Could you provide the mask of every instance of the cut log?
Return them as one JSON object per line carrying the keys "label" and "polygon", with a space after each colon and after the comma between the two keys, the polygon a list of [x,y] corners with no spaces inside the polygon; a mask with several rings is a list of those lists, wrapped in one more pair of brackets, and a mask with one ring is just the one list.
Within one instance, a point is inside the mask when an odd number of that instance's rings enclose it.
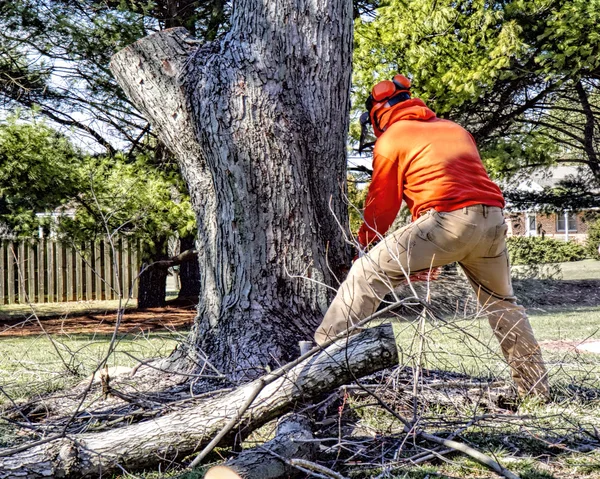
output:
{"label": "cut log", "polygon": [[260,447],[245,450],[236,457],[227,461],[224,465],[212,468],[205,474],[205,479],[274,479],[284,477],[292,477],[298,474],[298,470],[285,461],[291,459],[304,459],[313,460],[319,448],[315,442],[309,442],[313,437],[310,420],[302,415],[292,414],[282,418],[278,424],[276,437]]}
{"label": "cut log", "polygon": [[283,367],[232,392],[213,398],[193,407],[129,426],[98,433],[85,433],[55,440],[9,455],[5,452],[0,455],[5,457],[0,460],[0,478],[96,477],[157,467],[161,464],[169,465],[197,452],[205,445],[240,411],[251,395],[256,393],[256,382],[267,383],[241,417],[237,427],[223,439],[222,444],[232,444],[236,436],[242,438],[258,427],[288,411],[299,401],[314,397],[367,375],[396,364],[399,358],[391,325],[384,325],[341,340],[319,353],[307,358],[292,368]]}

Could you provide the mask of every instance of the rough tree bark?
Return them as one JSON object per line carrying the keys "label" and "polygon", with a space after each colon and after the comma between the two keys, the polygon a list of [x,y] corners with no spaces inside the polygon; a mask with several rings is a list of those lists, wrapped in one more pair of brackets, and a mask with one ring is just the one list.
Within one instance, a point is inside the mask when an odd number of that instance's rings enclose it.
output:
{"label": "rough tree bark", "polygon": [[0,479],[17,478],[35,479],[45,477],[65,478],[104,477],[114,474],[152,468],[160,464],[172,466],[175,462],[201,449],[240,411],[250,396],[255,395],[259,384],[268,383],[258,394],[248,409],[242,414],[238,425],[222,442],[231,444],[237,435],[242,439],[256,428],[291,409],[297,402],[315,397],[363,376],[397,364],[398,356],[394,334],[390,324],[383,327],[369,329],[346,340],[341,340],[320,353],[306,359],[288,371],[282,372],[277,371],[226,394],[203,401],[195,406],[139,423],[98,433],[84,433],[38,445],[0,459]]}
{"label": "rough tree bark", "polygon": [[198,220],[198,243],[201,280],[198,313],[191,344],[205,351],[213,364],[235,380],[254,377],[297,354],[296,341],[310,339],[330,298],[328,289],[349,259],[336,218],[345,226],[347,214],[343,200],[345,185],[345,150],[348,121],[352,33],[352,4],[350,0],[239,0],[231,15],[231,31],[221,40],[199,48],[183,28],[167,30],[145,38],[116,54],[110,67],[134,104],[145,114],[161,138],[178,158]]}
{"label": "rough tree bark", "polygon": [[259,447],[244,450],[234,458],[226,461],[224,465],[214,467],[208,471],[203,479],[263,479],[290,478],[299,476],[299,471],[292,466],[281,460],[281,458],[287,458],[314,460],[319,448],[317,443],[311,441],[314,437],[312,431],[313,424],[305,415],[291,414],[282,418],[278,423],[276,437]]}

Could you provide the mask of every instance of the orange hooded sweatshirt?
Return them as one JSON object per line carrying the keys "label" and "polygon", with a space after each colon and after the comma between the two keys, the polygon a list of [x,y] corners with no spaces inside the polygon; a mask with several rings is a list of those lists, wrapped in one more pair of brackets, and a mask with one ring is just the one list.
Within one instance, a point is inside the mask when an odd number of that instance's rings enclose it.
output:
{"label": "orange hooded sweatshirt", "polygon": [[451,211],[475,204],[504,207],[503,195],[497,185],[491,181],[482,163],[473,137],[464,129],[454,122],[437,118],[434,112],[428,108],[422,100],[415,98],[397,104],[378,115],[379,124],[383,132],[376,142],[373,154],[373,174],[365,205],[364,222],[358,233],[358,239],[363,248],[385,233],[393,222],[404,199],[415,220],[421,213],[433,208],[440,212]]}

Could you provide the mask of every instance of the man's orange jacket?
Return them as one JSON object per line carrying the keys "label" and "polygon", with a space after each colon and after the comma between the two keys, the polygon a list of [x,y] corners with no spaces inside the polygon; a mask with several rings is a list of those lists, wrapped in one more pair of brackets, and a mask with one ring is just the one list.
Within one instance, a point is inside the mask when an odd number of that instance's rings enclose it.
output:
{"label": "man's orange jacket", "polygon": [[404,199],[415,220],[421,213],[433,208],[440,212],[451,211],[475,204],[504,207],[503,195],[497,185],[490,180],[480,158],[474,139],[465,129],[453,122],[437,118],[434,112],[429,109],[422,100],[414,98],[400,103],[381,113],[378,123],[384,132],[377,140],[373,153],[373,174],[364,210],[364,223],[359,230],[358,239],[362,246],[366,246],[386,232],[393,222]]}

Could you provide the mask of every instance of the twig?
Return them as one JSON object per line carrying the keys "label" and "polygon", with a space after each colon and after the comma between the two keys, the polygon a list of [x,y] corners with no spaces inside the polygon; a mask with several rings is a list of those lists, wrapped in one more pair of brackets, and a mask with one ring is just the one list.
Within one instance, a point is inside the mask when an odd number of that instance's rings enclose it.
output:
{"label": "twig", "polygon": [[18,453],[39,445],[42,445],[60,438],[65,437],[65,434],[61,433],[61,434],[54,435],[37,441],[27,443],[21,446],[6,450],[0,452],[0,457],[7,457]]}
{"label": "twig", "polygon": [[502,466],[487,455],[465,444],[455,441],[443,438],[423,432],[419,432],[418,435],[424,439],[447,447],[456,451],[461,452],[471,457],[477,461],[493,470],[497,473],[509,479],[519,479],[521,478]]}
{"label": "twig", "polygon": [[307,460],[301,459],[295,459],[293,458],[285,461],[290,465],[304,472],[312,475],[317,477],[339,479],[347,479],[346,477],[328,468],[313,462]]}
{"label": "twig", "polygon": [[200,464],[200,463],[218,444],[223,438],[228,433],[233,429],[239,420],[265,386],[267,384],[265,380],[259,378],[250,393],[246,401],[233,417],[213,439],[188,466],[189,468],[193,468]]}
{"label": "twig", "polygon": [[417,465],[430,460],[437,458],[439,458],[444,455],[454,451],[453,449],[446,449],[439,451],[433,450],[424,452],[414,456],[406,461],[413,465]]}
{"label": "twig", "polygon": [[490,457],[471,447],[453,440],[443,438],[420,431],[414,431],[414,424],[412,425],[395,411],[375,393],[365,388],[357,380],[357,384],[360,386],[369,394],[385,409],[404,424],[406,434],[414,434],[424,439],[444,446],[463,453],[471,457],[481,463],[487,466],[499,474],[509,479],[520,479],[519,477],[499,464]]}
{"label": "twig", "polygon": [[[189,469],[196,467],[214,448],[221,440],[237,423],[264,387],[269,384],[278,379],[296,366],[334,343],[340,339],[347,338],[350,333],[359,329],[365,324],[397,307],[406,301],[406,299],[397,302],[379,311],[357,323],[351,327],[345,332],[340,334],[320,345],[316,346],[295,360],[288,363],[263,378],[258,379],[247,400],[237,412],[234,418],[229,421],[220,432],[202,451],[188,466]],[[409,299],[414,300],[414,298]]]}

